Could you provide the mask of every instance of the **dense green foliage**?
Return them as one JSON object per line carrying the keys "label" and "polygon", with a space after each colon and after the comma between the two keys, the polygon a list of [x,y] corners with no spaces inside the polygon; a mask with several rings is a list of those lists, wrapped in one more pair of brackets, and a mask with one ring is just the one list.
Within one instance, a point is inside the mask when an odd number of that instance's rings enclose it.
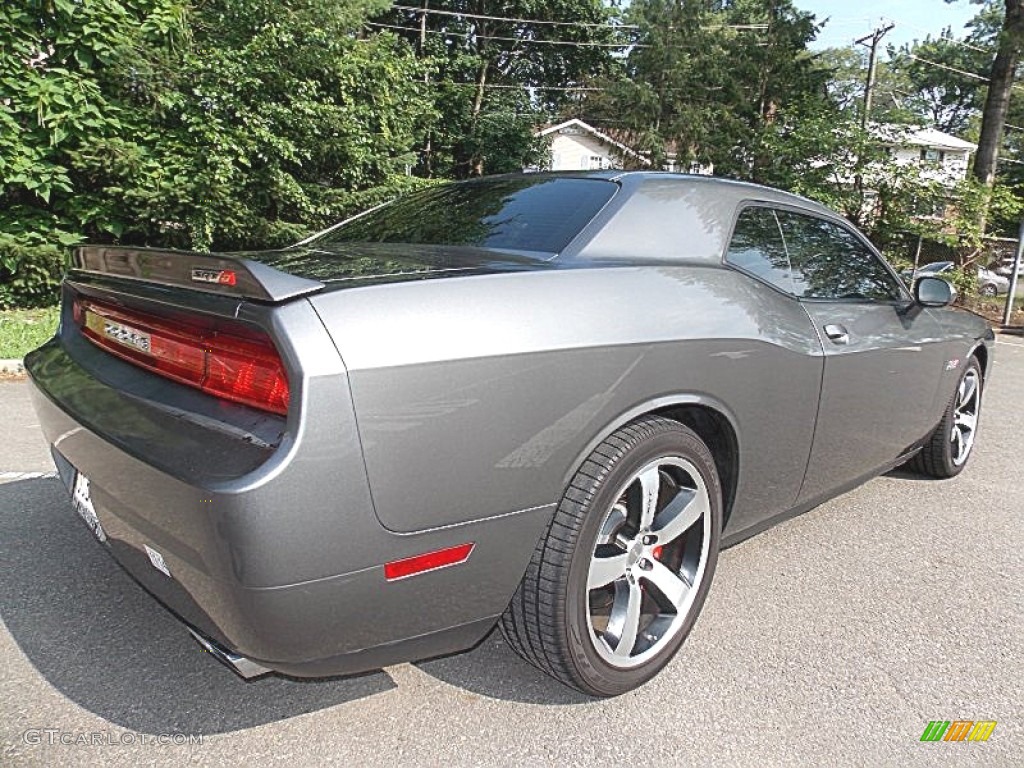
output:
{"label": "dense green foliage", "polygon": [[481,0],[451,0],[442,4],[428,4],[430,13],[403,4],[382,18],[412,45],[429,69],[425,84],[435,99],[441,119],[434,123],[424,138],[418,171],[422,175],[461,178],[476,175],[516,171],[540,161],[543,145],[533,138],[538,124],[571,102],[567,89],[587,83],[611,67],[615,34],[607,25],[613,10],[599,0],[514,0],[498,4]]}
{"label": "dense green foliage", "polygon": [[[17,281],[53,271],[60,262],[59,247],[79,242],[113,241],[206,249],[285,244],[334,219],[347,193],[395,183],[415,160],[414,145],[434,110],[417,80],[422,68],[408,47],[390,35],[356,36],[361,22],[386,4],[375,0],[341,3],[324,0],[208,0],[201,5],[169,0],[33,0],[0,8],[0,175],[0,276],[29,304],[38,298],[18,290]],[[0,304],[15,303],[6,290]]]}
{"label": "dense green foliage", "polygon": [[57,216],[60,242],[116,238],[131,242],[157,242],[201,248],[287,242],[330,214],[324,207],[325,191],[348,190],[382,183],[415,160],[411,153],[418,122],[431,110],[416,86],[417,61],[390,36],[353,37],[353,27],[381,2],[345,3],[306,0],[284,4],[267,0],[210,0],[194,7],[174,0],[98,0],[81,3],[57,0],[3,8],[4,37],[13,39],[12,55],[3,55],[4,130],[0,154],[4,183],[3,231],[50,231]]}
{"label": "dense green foliage", "polygon": [[714,165],[717,173],[773,183],[775,159],[765,149],[780,125],[780,109],[795,117],[814,112],[822,103],[829,71],[818,65],[806,47],[817,30],[810,15],[797,11],[789,0],[737,0],[717,5],[700,0],[638,0],[629,5],[627,20],[635,26],[635,43],[606,96],[594,98],[593,115],[600,122],[613,115],[658,162],[668,147],[674,148],[678,163],[685,168],[692,162]]}

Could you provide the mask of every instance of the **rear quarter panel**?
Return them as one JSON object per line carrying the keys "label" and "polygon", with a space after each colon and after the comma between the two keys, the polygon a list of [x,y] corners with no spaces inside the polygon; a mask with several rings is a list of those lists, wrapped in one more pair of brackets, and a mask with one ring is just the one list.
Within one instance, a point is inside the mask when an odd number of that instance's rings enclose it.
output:
{"label": "rear quarter panel", "polygon": [[347,368],[374,506],[382,525],[395,532],[413,532],[557,503],[567,482],[592,445],[633,415],[670,403],[699,402],[714,406],[732,421],[740,447],[740,478],[730,527],[737,529],[789,508],[795,499],[809,454],[822,369],[821,347],[800,305],[743,275],[720,267],[679,265],[569,269],[450,279],[341,290],[310,298],[336,343]]}

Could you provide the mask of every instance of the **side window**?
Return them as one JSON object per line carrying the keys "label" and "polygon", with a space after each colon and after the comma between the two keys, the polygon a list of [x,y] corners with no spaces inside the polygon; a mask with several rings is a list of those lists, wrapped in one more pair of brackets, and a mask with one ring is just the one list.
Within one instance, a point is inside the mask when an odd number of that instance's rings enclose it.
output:
{"label": "side window", "polygon": [[795,292],[785,245],[775,213],[771,209],[760,207],[748,207],[740,213],[726,256],[727,262],[791,294]]}
{"label": "side window", "polygon": [[777,215],[792,268],[793,293],[799,297],[825,299],[863,299],[884,301],[899,300],[902,295],[898,284],[875,254],[871,251],[850,231],[839,224],[815,217],[778,210]]}

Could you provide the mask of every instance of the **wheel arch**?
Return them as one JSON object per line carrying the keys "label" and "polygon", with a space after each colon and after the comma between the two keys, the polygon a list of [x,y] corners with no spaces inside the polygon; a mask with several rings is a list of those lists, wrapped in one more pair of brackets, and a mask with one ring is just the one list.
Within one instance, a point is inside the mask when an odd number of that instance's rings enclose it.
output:
{"label": "wheel arch", "polygon": [[723,528],[727,526],[736,494],[740,468],[740,456],[739,433],[735,416],[725,404],[713,397],[701,394],[678,394],[653,399],[621,413],[590,440],[569,468],[563,480],[563,487],[567,487],[572,478],[586,459],[600,443],[623,426],[642,416],[655,415],[674,420],[693,430],[707,446],[712,454],[723,490]]}
{"label": "wheel arch", "polygon": [[987,378],[989,359],[989,355],[988,350],[984,343],[978,343],[969,353],[967,357],[973,356],[978,359],[983,380]]}

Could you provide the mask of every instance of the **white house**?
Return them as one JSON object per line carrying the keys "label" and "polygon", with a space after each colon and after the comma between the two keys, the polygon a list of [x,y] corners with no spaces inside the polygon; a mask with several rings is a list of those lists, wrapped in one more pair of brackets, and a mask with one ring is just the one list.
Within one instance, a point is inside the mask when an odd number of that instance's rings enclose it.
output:
{"label": "white house", "polygon": [[[548,138],[550,145],[548,160],[544,169],[554,171],[581,170],[620,169],[628,166],[632,168],[654,168],[650,159],[626,144],[621,136],[617,137],[599,130],[580,119],[575,118],[536,131],[535,136]],[[666,147],[666,161],[661,170],[674,171],[683,170],[676,167],[674,149]],[[713,171],[713,167],[694,164],[686,171],[710,175]]]}
{"label": "white house", "polygon": [[889,150],[890,156],[895,164],[906,166],[917,165],[925,179],[951,185],[967,177],[971,154],[977,150],[977,145],[933,128],[874,124],[870,129]]}
{"label": "white house", "polygon": [[577,170],[598,170],[612,168],[622,168],[627,160],[633,165],[649,166],[650,162],[632,149],[579,119],[572,119],[539,130],[534,136],[541,137],[550,137],[550,151],[547,169],[554,171]]}

